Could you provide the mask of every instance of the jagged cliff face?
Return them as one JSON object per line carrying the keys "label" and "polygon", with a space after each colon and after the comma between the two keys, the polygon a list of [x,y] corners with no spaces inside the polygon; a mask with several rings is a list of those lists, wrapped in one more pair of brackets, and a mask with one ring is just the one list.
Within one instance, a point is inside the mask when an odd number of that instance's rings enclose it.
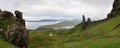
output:
{"label": "jagged cliff face", "polygon": [[112,11],[109,13],[107,19],[114,18],[112,17],[120,16],[120,0],[114,0],[113,7]]}
{"label": "jagged cliff face", "polygon": [[8,40],[8,41],[21,48],[27,48],[28,40],[28,32],[25,27],[25,22],[22,17],[22,12],[16,10],[15,13],[15,17],[11,12],[7,11],[1,11],[0,9],[0,33],[4,33],[3,34]]}

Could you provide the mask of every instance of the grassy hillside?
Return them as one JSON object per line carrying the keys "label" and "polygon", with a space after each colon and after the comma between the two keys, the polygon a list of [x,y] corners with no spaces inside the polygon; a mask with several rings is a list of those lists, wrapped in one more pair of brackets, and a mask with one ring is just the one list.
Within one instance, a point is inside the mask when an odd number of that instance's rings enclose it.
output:
{"label": "grassy hillside", "polygon": [[72,35],[69,36],[73,39],[70,39],[67,41],[71,40],[72,40],[72,41],[65,43],[64,43],[63,47],[68,48],[73,48],[71,47],[80,48],[120,48],[119,44],[120,46],[120,42],[119,39],[120,41],[119,37],[120,33],[119,35],[120,31],[119,28],[114,30],[112,29],[120,23],[119,18],[120,20],[120,17],[115,17],[117,18],[114,18],[110,20],[104,22],[92,28],[85,31],[79,33],[75,33]]}
{"label": "grassy hillside", "polygon": [[[31,47],[38,48],[120,48],[120,29],[118,28],[114,29],[114,27],[118,25],[119,23],[120,25],[120,17],[117,17],[113,18],[107,21],[101,23],[95,26],[90,29],[84,30],[85,31],[80,31],[80,27],[75,27],[78,29],[74,30],[76,31],[72,30],[73,33],[72,33],[67,30],[66,31],[62,30],[58,30],[50,31],[51,30],[45,31],[31,31],[29,35],[29,41],[30,39],[29,44],[29,48],[33,48]],[[53,36],[52,37],[48,35],[51,33],[53,33]]]}
{"label": "grassy hillside", "polygon": [[[60,36],[61,34],[65,34],[65,32],[67,32],[67,30],[60,30],[58,31],[58,30],[37,30],[37,31],[32,31],[29,33],[29,44],[28,44],[28,48],[57,48],[58,45],[61,43],[62,41],[61,42],[62,38],[59,38],[63,36]],[[50,33],[52,33],[53,34],[53,36],[50,36]],[[63,37],[65,37],[64,35]],[[64,31],[64,32],[63,31]],[[60,32],[61,32],[61,33]],[[62,33],[63,32],[63,33]],[[59,34],[58,34],[59,33]]]}

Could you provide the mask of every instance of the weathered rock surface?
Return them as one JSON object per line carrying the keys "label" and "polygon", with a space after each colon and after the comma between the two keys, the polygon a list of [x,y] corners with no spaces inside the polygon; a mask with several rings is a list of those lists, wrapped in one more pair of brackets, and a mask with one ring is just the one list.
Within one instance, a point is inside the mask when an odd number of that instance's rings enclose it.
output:
{"label": "weathered rock surface", "polygon": [[90,28],[92,26],[92,22],[90,18],[88,18],[87,21],[87,25],[88,27],[86,28]]}
{"label": "weathered rock surface", "polygon": [[22,17],[22,12],[21,12],[17,10],[15,12],[15,17],[11,12],[5,11],[1,11],[0,9],[0,22],[1,24],[0,25],[4,27],[0,27],[0,32],[4,34],[4,35],[8,40],[8,41],[21,48],[27,48],[28,40],[28,32],[25,27],[25,22]]}
{"label": "weathered rock surface", "polygon": [[0,21],[9,19],[13,19],[14,15],[10,12],[6,11],[0,11]]}
{"label": "weathered rock surface", "polygon": [[114,0],[113,7],[112,11],[109,13],[107,19],[114,18],[112,17],[120,16],[120,0]]}
{"label": "weathered rock surface", "polygon": [[82,27],[82,31],[83,30],[87,28],[90,28],[92,25],[91,19],[89,17],[86,22],[86,20],[84,15],[83,14],[83,19],[81,23],[80,23]]}

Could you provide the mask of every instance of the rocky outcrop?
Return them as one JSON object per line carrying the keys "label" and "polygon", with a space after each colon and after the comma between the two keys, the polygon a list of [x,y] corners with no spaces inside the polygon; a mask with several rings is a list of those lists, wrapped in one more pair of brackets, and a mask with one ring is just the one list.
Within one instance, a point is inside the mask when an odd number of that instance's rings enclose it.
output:
{"label": "rocky outcrop", "polygon": [[114,18],[112,17],[120,16],[120,0],[114,0],[113,7],[112,11],[108,14],[107,19]]}
{"label": "rocky outcrop", "polygon": [[21,12],[17,10],[14,12],[15,16],[10,12],[8,11],[1,11],[0,9],[0,22],[1,24],[0,25],[3,27],[0,27],[0,33],[4,33],[3,34],[7,39],[8,41],[21,48],[27,48],[28,40],[28,32],[25,27],[25,22],[22,17],[22,12]]}
{"label": "rocky outcrop", "polygon": [[19,12],[17,9],[15,12],[16,17],[16,21],[20,22],[22,24],[18,24],[24,26],[25,28],[25,22],[22,17],[22,12]]}
{"label": "rocky outcrop", "polygon": [[83,19],[81,23],[82,29],[83,30],[87,28],[90,28],[92,25],[91,19],[89,17],[86,22],[86,20],[84,15],[83,14]]}
{"label": "rocky outcrop", "polygon": [[0,21],[4,20],[13,19],[14,17],[14,16],[11,12],[5,11],[0,11]]}
{"label": "rocky outcrop", "polygon": [[86,23],[88,27],[86,28],[90,28],[92,26],[92,22],[90,18],[88,18]]}

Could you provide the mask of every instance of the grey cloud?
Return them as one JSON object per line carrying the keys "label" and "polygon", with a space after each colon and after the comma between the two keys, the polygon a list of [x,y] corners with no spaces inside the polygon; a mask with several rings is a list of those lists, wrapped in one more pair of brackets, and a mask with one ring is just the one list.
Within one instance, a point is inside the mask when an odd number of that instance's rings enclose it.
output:
{"label": "grey cloud", "polygon": [[29,19],[34,19],[32,18],[36,19],[43,18],[43,17],[50,18],[55,18],[53,17],[60,18],[79,18],[77,19],[81,18],[82,14],[85,14],[87,18],[88,17],[100,19],[102,19],[106,17],[107,13],[109,13],[112,7],[112,4],[113,0],[1,0],[0,5],[0,7],[1,9],[13,11],[17,9],[21,11],[23,11],[24,15],[24,17],[26,20]]}
{"label": "grey cloud", "polygon": [[[51,18],[56,18],[54,17],[61,18],[77,18],[82,15],[76,14],[72,14],[70,15],[65,13],[65,12],[58,10],[43,10],[45,11],[41,11],[33,13],[26,13],[26,15],[30,17],[31,16],[33,16],[39,18],[46,17],[47,16]],[[75,17],[76,16],[78,17]]]}
{"label": "grey cloud", "polygon": [[88,0],[90,1],[86,0],[82,0],[82,2],[89,4],[95,5],[98,6],[96,5],[101,6],[110,6],[113,1],[114,0]]}

